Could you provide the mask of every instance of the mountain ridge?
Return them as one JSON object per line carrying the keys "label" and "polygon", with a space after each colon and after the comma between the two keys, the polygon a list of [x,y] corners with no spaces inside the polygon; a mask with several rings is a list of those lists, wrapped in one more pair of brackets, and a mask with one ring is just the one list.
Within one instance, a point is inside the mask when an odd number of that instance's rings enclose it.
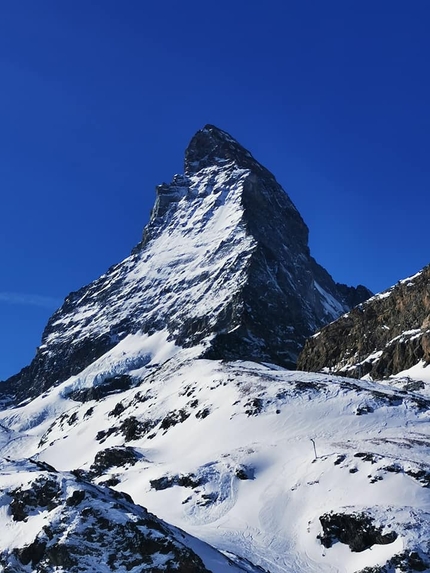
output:
{"label": "mountain ridge", "polygon": [[400,281],[389,289],[372,297],[332,323],[328,325],[307,341],[298,359],[298,368],[305,370],[316,371],[325,368],[333,372],[359,378],[369,376],[373,379],[385,379],[396,376],[422,363],[423,368],[430,363],[430,264],[414,275]]}
{"label": "mountain ridge", "polygon": [[5,573],[21,572],[44,573],[58,571],[77,573],[82,571],[123,572],[137,569],[141,572],[160,573],[180,570],[186,573],[221,573],[227,568],[234,573],[259,573],[251,565],[235,563],[209,546],[160,520],[145,509],[135,504],[129,495],[104,487],[96,486],[82,479],[77,472],[60,472],[48,464],[31,459],[18,461],[0,460],[0,485],[3,496],[8,496],[10,511],[3,525],[0,547],[0,565]]}

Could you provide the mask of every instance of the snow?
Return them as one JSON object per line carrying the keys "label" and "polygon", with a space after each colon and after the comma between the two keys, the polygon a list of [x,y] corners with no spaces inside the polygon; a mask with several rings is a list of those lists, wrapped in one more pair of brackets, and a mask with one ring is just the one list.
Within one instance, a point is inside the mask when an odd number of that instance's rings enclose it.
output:
{"label": "snow", "polygon": [[[246,278],[244,271],[257,244],[247,231],[243,218],[242,192],[244,183],[249,175],[249,170],[241,169],[233,164],[206,168],[188,179],[182,198],[170,206],[168,223],[153,224],[153,236],[144,250],[134,254],[89,286],[86,293],[54,317],[51,331],[41,347],[46,354],[57,345],[75,344],[82,338],[95,338],[108,333],[115,339],[119,333],[116,328],[132,317],[144,317],[144,325],[151,325],[150,331],[164,330],[167,324],[173,337],[189,320],[210,317],[209,326],[213,326]],[[136,319],[137,326],[142,318]]]}
{"label": "snow", "polygon": [[322,302],[324,309],[326,313],[331,319],[335,319],[339,317],[346,310],[344,306],[336,299],[324,289],[315,281],[314,285],[316,289],[322,296]]}
{"label": "snow", "polygon": [[386,381],[390,386],[398,388],[405,388],[410,390],[413,388],[425,397],[430,398],[430,366],[422,360],[417,363],[417,364],[410,368],[402,371],[394,375],[390,376],[388,380]]}
{"label": "snow", "polygon": [[[429,534],[430,501],[426,487],[412,475],[429,463],[429,414],[416,403],[416,393],[409,394],[374,382],[352,380],[327,375],[292,372],[269,365],[241,362],[226,363],[197,359],[194,351],[175,348],[162,336],[154,340],[144,334],[130,337],[96,364],[47,394],[20,408],[1,412],[0,423],[26,433],[19,445],[6,441],[0,451],[14,457],[36,457],[62,470],[89,469],[97,453],[112,446],[132,446],[141,456],[134,465],[111,467],[96,482],[115,476],[119,482],[116,488],[128,492],[134,500],[168,522],[224,552],[235,554],[274,573],[296,573],[300,571],[354,572],[361,567],[381,564],[404,548],[420,546]],[[394,543],[355,553],[340,542],[326,550],[316,537],[321,531],[319,516],[329,511],[363,511],[400,534]],[[103,379],[103,368],[112,374],[112,364],[118,359],[119,372],[127,365],[138,379],[136,386],[122,393],[81,404],[65,398],[71,386],[85,387]],[[129,417],[155,422],[150,432],[128,442],[120,431],[113,433],[102,442],[96,438],[99,433],[116,427]],[[151,479],[193,475],[199,486],[175,485],[159,490],[151,486]],[[153,367],[133,368],[141,356],[152,356]],[[215,571],[219,553],[211,553],[209,570]],[[125,410],[117,417],[111,413],[120,401]],[[182,422],[171,415],[183,411]],[[311,438],[316,442],[317,456],[315,460]],[[395,465],[400,469],[397,473],[384,468]],[[420,527],[410,527],[411,515]],[[169,358],[156,367],[161,355]],[[355,454],[368,453],[370,461]],[[36,412],[45,412],[37,421]],[[171,425],[162,421],[176,419]]]}
{"label": "snow", "polygon": [[[360,569],[364,569],[365,567],[382,566],[394,555],[403,551],[403,543],[401,537],[398,537],[393,543],[385,545],[375,545],[370,548],[359,553],[353,553],[346,545],[338,543],[333,546],[330,550],[331,554],[331,562],[337,567],[341,566],[345,571],[345,573],[354,573]],[[327,556],[327,550],[325,550],[325,556]]]}
{"label": "snow", "polygon": [[364,304],[368,304],[376,300],[381,300],[389,297],[392,293],[392,288],[390,288],[390,289],[381,293],[379,293],[368,299]]}
{"label": "snow", "polygon": [[404,331],[399,335],[390,340],[387,344],[388,345],[398,341],[403,341],[404,339],[408,339],[412,340],[419,337],[423,334],[423,330],[420,328],[416,329],[413,329]]}
{"label": "snow", "polygon": [[[384,355],[385,349],[391,345],[420,338],[426,330],[420,328],[405,330],[400,334],[387,341],[383,349],[377,350],[376,349],[365,357],[360,356],[356,353],[352,356],[349,355],[345,360],[347,362],[335,371],[348,373],[357,371],[358,367],[368,364],[372,364],[376,362]],[[413,367],[410,376],[414,379],[419,379],[419,373],[425,365],[424,363],[420,363],[422,367]],[[390,377],[389,380],[403,379],[409,375],[406,372],[400,373]],[[371,376],[367,374],[361,379],[371,380]],[[329,372],[329,368],[324,368],[323,372]],[[384,330],[390,329],[383,325]],[[320,330],[316,336],[321,332]]]}
{"label": "snow", "polygon": [[401,280],[402,281],[398,281],[402,284],[404,284],[406,283],[408,287],[413,283],[416,278],[417,278],[422,274],[422,270],[418,272],[411,276]]}
{"label": "snow", "polygon": [[[193,550],[214,573],[221,573],[227,569],[233,573],[256,573],[252,566],[238,564],[234,565],[229,559],[203,542],[148,515],[144,509],[114,495],[112,491],[96,487],[77,479],[71,474],[46,471],[37,465],[24,460],[16,462],[2,460],[0,464],[0,526],[1,530],[0,545],[0,568],[6,563],[17,571],[34,571],[31,565],[25,566],[25,561],[21,561],[18,551],[38,540],[47,543],[68,545],[73,553],[79,557],[79,571],[91,571],[108,572],[114,570],[123,573],[131,570],[154,571],[154,567],[171,571],[169,560],[176,558],[174,553],[165,551],[164,540],[170,543],[169,547],[179,554],[185,547]],[[160,551],[155,550],[140,560],[138,551],[135,555],[125,548],[121,557],[123,563],[128,560],[128,564],[113,568],[109,565],[112,550],[123,550],[117,545],[124,541],[131,544],[124,533],[129,531],[132,523],[137,523],[136,535],[141,535],[140,542],[148,538],[152,544],[157,539],[161,540]],[[34,492],[40,492],[48,480],[53,494],[51,500]],[[59,562],[58,567],[51,564],[47,571],[65,571]],[[98,517],[104,540],[102,544],[97,532]],[[33,495],[31,501],[24,497],[18,495],[21,490]],[[13,512],[9,507],[13,499],[15,504]],[[72,503],[74,493],[80,494]],[[17,516],[17,509],[24,512]],[[83,513],[92,517],[87,520]],[[110,521],[108,530],[105,524]],[[117,538],[124,535],[124,540]],[[16,561],[16,568],[12,565]]]}
{"label": "snow", "polygon": [[[353,364],[347,364],[340,369],[339,371],[348,373],[348,371],[354,370],[358,367],[370,362],[370,363],[375,362],[382,356],[383,352],[382,350],[378,351],[375,350],[362,360],[358,362],[354,360]],[[363,379],[370,379],[365,376]]]}
{"label": "snow", "polygon": [[150,335],[140,332],[134,335],[129,335],[119,342],[116,346],[90,365],[78,375],[71,378],[61,385],[61,394],[66,397],[74,390],[82,388],[101,385],[107,378],[120,375],[125,373],[136,374],[166,361],[173,357],[181,349],[173,342],[168,340],[169,335],[167,331],[163,330]]}
{"label": "snow", "polygon": [[412,367],[408,369],[402,371],[395,375],[390,377],[390,379],[394,380],[398,378],[402,378],[407,377],[411,378],[413,380],[421,380],[429,384],[430,384],[430,366],[421,360],[421,361]]}

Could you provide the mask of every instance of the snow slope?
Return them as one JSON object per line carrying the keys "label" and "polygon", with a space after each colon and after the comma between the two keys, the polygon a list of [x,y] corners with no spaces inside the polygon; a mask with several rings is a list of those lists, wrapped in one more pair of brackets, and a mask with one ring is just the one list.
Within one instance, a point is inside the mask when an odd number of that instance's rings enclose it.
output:
{"label": "snow slope", "polygon": [[[235,554],[273,573],[296,573],[300,571],[355,572],[367,567],[382,566],[396,555],[403,565],[412,551],[428,563],[430,466],[429,461],[429,401],[419,394],[394,389],[376,383],[322,375],[288,371],[275,366],[246,362],[224,362],[195,359],[195,349],[180,350],[160,366],[139,366],[139,345],[130,337],[128,351],[124,341],[122,349],[131,365],[133,356],[138,367],[127,372],[135,382],[129,389],[93,401],[90,393],[75,393],[98,384],[95,365],[26,405],[0,413],[0,422],[21,439],[4,440],[0,454],[12,457],[30,457],[50,464],[62,471],[77,470],[81,478],[129,493],[133,499],[161,518],[229,554]],[[374,543],[359,552],[351,550],[347,543],[335,542],[326,548],[320,518],[332,511],[334,515],[367,516],[383,536],[395,532],[389,544]],[[96,363],[99,376],[105,367],[112,376],[112,351]],[[142,336],[147,356],[149,345],[146,335]],[[71,400],[72,394],[86,401]],[[316,443],[316,458],[311,439]]]}

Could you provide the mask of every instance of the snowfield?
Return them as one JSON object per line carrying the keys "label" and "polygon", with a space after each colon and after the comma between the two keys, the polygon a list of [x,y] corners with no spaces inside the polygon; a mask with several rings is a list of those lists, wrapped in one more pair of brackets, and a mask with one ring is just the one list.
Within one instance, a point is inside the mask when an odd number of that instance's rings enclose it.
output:
{"label": "snowfield", "polygon": [[[49,464],[62,472],[76,471],[81,479],[123,491],[160,518],[227,554],[241,557],[271,573],[324,572],[352,573],[368,567],[382,566],[395,556],[415,552],[424,563],[428,562],[430,527],[429,401],[425,396],[369,381],[290,371],[266,363],[209,361],[197,358],[198,349],[179,350],[158,334],[152,339],[146,335],[128,337],[86,370],[29,403],[1,412],[1,455],[10,459],[28,458]],[[355,523],[365,515],[386,542],[372,544],[358,551],[335,538],[327,542],[320,518],[327,514],[344,515]],[[34,529],[0,537],[0,551],[7,551],[11,543],[26,544],[43,521],[34,521]],[[127,389],[101,395],[99,390],[115,377],[128,377]],[[1,515],[2,525],[10,519],[4,504]],[[100,393],[92,400],[94,388]]]}

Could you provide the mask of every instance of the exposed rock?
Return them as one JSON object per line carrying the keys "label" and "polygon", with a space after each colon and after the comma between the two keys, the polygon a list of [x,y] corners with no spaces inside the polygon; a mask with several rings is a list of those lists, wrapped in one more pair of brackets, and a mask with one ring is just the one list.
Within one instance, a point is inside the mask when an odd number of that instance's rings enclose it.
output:
{"label": "exposed rock", "polygon": [[368,373],[374,379],[382,379],[407,369],[422,361],[426,364],[430,364],[430,266],[427,266],[418,274],[408,279],[403,280],[387,291],[375,296],[324,328],[307,341],[298,361],[298,368],[303,370],[318,371],[326,368],[332,372],[360,378]]}
{"label": "exposed rock", "polygon": [[160,427],[165,430],[176,425],[185,421],[190,415],[190,413],[184,409],[180,409],[169,412],[166,416],[162,421]]}
{"label": "exposed rock", "polygon": [[99,400],[109,395],[122,392],[131,388],[134,384],[132,377],[127,375],[118,375],[104,380],[102,384],[88,388],[76,390],[69,392],[68,397],[73,400],[81,402],[86,402],[92,400]]}
{"label": "exposed rock", "polygon": [[320,541],[326,548],[330,548],[337,541],[348,545],[353,552],[360,552],[366,550],[376,544],[380,544],[384,545],[394,542],[398,535],[394,531],[384,534],[382,532],[382,528],[376,527],[370,517],[363,513],[359,514],[333,513],[323,514],[319,519],[323,530],[323,534],[319,536]]}
{"label": "exposed rock", "polygon": [[45,553],[47,543],[37,540],[32,543],[20,549],[16,550],[15,554],[17,555],[19,560],[23,565],[27,565],[31,563],[33,569],[40,562]]}
{"label": "exposed rock", "polygon": [[414,551],[409,552],[405,551],[400,554],[395,556],[389,561],[389,565],[397,567],[403,572],[408,573],[419,571],[429,571],[430,565],[429,555],[425,556],[421,556],[418,552]]}
{"label": "exposed rock", "polygon": [[430,562],[427,555],[423,557],[417,552],[413,551],[411,552],[405,551],[396,555],[392,558],[383,566],[367,567],[357,572],[358,573],[391,573],[395,570],[404,573],[413,573],[419,571],[421,572],[430,570]]}
{"label": "exposed rock", "polygon": [[61,493],[61,489],[56,479],[46,476],[42,476],[33,481],[32,488],[19,488],[11,492],[12,500],[10,503],[10,511],[15,521],[23,521],[33,514],[41,508],[45,508],[49,511],[58,506],[60,502],[59,497]]}
{"label": "exposed rock", "polygon": [[[14,542],[10,540],[8,549],[0,553],[0,569],[8,573],[31,570],[35,573],[49,573],[60,570],[72,573],[95,571],[98,563],[104,563],[109,571],[128,571],[136,569],[140,572],[157,573],[176,571],[187,573],[209,573],[202,561],[185,543],[187,536],[176,529],[172,529],[149,513],[143,508],[132,504],[132,499],[119,493],[88,484],[78,483],[71,474],[49,473],[43,472],[33,465],[22,462],[18,466],[10,463],[2,470],[8,470],[20,481],[22,472],[27,486],[2,491],[10,498],[11,520],[23,521],[21,531],[27,531],[26,537],[33,540],[23,546],[14,546]],[[220,556],[228,568],[229,560]],[[66,492],[72,492],[67,498]]]}
{"label": "exposed rock", "polygon": [[150,419],[142,421],[133,416],[130,416],[122,420],[120,426],[112,426],[107,430],[100,430],[97,434],[96,439],[102,443],[110,436],[113,435],[122,434],[124,438],[125,442],[133,441],[138,439],[148,433],[153,427],[157,425],[158,420],[150,420]]}
{"label": "exposed rock", "polygon": [[136,463],[142,456],[131,447],[126,447],[116,446],[98,452],[95,457],[94,461],[89,470],[91,477],[103,475],[108,469],[115,467],[122,467],[128,465],[135,465]]}
{"label": "exposed rock", "polygon": [[254,468],[246,466],[240,466],[236,468],[235,472],[235,476],[239,479],[243,481],[256,479],[255,478],[255,472]]}
{"label": "exposed rock", "polygon": [[189,474],[185,475],[169,475],[154,479],[149,482],[152,488],[158,491],[167,489],[176,485],[179,486],[193,489],[197,487],[202,484],[202,478],[194,475],[195,474]]}

